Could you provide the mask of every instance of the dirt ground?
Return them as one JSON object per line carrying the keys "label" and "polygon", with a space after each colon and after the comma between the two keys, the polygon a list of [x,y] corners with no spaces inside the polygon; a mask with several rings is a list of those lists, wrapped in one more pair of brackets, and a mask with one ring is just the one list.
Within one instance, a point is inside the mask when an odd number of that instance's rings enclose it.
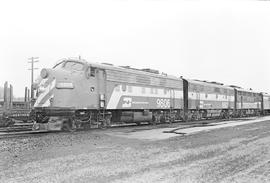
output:
{"label": "dirt ground", "polygon": [[[233,126],[194,133],[188,135],[167,133],[162,133],[171,129],[166,126],[147,126],[84,131],[71,133],[47,133],[7,138],[0,138],[0,182],[120,182],[203,182],[207,183],[216,182],[248,182],[252,183],[257,182],[270,182],[270,120],[262,122],[247,124],[239,126]],[[158,138],[138,138],[133,135],[139,133],[152,135]]]}

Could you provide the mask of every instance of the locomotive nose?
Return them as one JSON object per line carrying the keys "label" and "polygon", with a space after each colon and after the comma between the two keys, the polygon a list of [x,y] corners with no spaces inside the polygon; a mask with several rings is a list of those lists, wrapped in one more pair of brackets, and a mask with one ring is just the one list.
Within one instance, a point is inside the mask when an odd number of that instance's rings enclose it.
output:
{"label": "locomotive nose", "polygon": [[41,70],[40,75],[41,81],[38,86],[38,96],[35,105],[35,107],[51,107],[62,104],[65,101],[60,101],[60,103],[59,104],[59,100],[54,100],[54,97],[59,98],[60,94],[62,98],[63,95],[67,96],[65,97],[69,96],[73,89],[75,88],[73,80],[72,80],[70,75],[70,71],[68,71],[60,69],[49,69],[45,68]]}
{"label": "locomotive nose", "polygon": [[40,75],[41,80],[40,81],[37,86],[37,97],[34,107],[46,107],[50,106],[53,100],[54,95],[53,92],[55,88],[56,84],[56,78],[54,75],[56,74],[50,69],[45,68],[41,70]]}

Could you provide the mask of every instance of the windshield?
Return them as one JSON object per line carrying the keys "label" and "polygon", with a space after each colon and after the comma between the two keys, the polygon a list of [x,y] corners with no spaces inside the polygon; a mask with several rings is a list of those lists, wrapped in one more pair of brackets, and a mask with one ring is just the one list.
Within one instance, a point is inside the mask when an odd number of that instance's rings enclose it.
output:
{"label": "windshield", "polygon": [[72,70],[81,71],[84,69],[84,64],[79,62],[71,61],[67,61],[64,66],[63,68],[68,70]]}
{"label": "windshield", "polygon": [[63,66],[64,61],[59,61],[52,67],[55,68],[59,68]]}

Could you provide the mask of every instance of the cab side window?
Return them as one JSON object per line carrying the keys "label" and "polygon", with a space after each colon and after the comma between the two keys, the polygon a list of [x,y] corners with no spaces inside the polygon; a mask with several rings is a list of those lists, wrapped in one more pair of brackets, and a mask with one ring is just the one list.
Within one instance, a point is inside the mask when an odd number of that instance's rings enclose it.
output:
{"label": "cab side window", "polygon": [[124,93],[127,89],[127,85],[123,84],[122,86],[122,90]]}
{"label": "cab side window", "polygon": [[96,69],[92,67],[90,69],[90,75],[91,77],[95,77],[95,73]]}

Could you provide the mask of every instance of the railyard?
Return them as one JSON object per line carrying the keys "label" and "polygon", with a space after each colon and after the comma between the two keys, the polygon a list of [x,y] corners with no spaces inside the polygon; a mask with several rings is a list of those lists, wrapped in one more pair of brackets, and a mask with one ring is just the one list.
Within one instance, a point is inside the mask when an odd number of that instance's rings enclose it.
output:
{"label": "railyard", "polygon": [[[0,182],[223,182],[265,182],[269,181],[268,167],[269,149],[268,144],[269,132],[270,95],[265,93],[221,83],[173,77],[158,73],[148,69],[137,69],[128,67],[89,63],[83,60],[65,59],[51,69],[42,69],[36,89],[36,98],[29,99],[29,90],[25,89],[25,96],[22,102],[13,100],[12,85],[8,88],[6,81],[4,89],[4,99],[1,105],[0,151]],[[61,82],[68,77],[69,81]]]}
{"label": "railyard", "polygon": [[10,1],[1,2],[0,60],[0,183],[79,182],[115,183],[122,182],[211,183],[270,183],[270,79],[269,75],[270,61],[270,4],[260,1],[171,1],[165,0],[117,1],[113,0],[91,1],[56,1],[43,3],[36,1]]}
{"label": "railyard", "polygon": [[270,149],[269,145],[270,141],[270,117],[254,117],[246,119],[218,122],[214,122],[203,127],[174,124],[170,125],[165,124],[153,126],[149,125],[120,128],[97,129],[75,132],[41,133],[33,135],[5,136],[0,137],[0,182],[266,182],[270,181],[269,167]]}

